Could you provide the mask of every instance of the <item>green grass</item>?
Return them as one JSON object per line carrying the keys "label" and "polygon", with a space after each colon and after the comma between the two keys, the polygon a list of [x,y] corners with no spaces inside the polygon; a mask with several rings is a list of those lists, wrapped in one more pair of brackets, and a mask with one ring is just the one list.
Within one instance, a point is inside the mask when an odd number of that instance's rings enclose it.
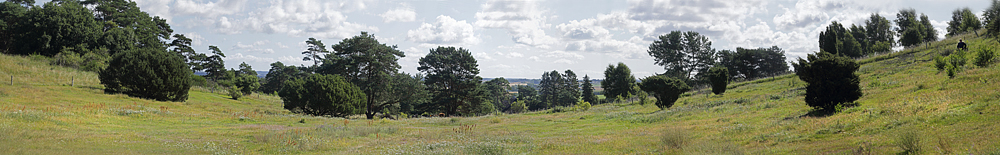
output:
{"label": "green grass", "polygon": [[[112,94],[104,94],[95,74],[49,65],[41,59],[17,56],[0,56],[0,80],[0,106],[0,154],[350,154],[851,154],[855,153],[888,154],[904,154],[904,148],[919,148],[918,154],[978,154],[997,153],[1000,147],[1000,105],[1000,72],[996,64],[985,67],[967,66],[952,79],[934,68],[932,58],[952,48],[957,39],[950,38],[897,52],[858,60],[864,65],[858,70],[864,95],[857,106],[844,108],[841,112],[827,116],[809,116],[810,108],[803,101],[806,84],[792,74],[731,84],[724,95],[712,95],[706,90],[689,92],[670,109],[660,110],[653,104],[610,103],[594,105],[590,110],[552,113],[545,111],[460,118],[419,118],[396,120],[366,120],[359,116],[350,119],[315,117],[292,114],[281,108],[281,100],[276,96],[252,94],[233,101],[223,92],[194,87],[187,102],[159,102]],[[1000,45],[995,40],[963,35],[971,49]],[[14,85],[9,84],[10,76],[14,76]],[[68,86],[71,77],[76,85]]]}

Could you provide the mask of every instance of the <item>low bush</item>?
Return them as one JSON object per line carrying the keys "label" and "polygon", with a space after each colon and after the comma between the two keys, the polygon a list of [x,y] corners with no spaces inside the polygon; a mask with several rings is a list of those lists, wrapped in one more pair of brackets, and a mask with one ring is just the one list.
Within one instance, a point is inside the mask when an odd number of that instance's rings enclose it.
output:
{"label": "low bush", "polygon": [[985,67],[991,63],[995,56],[995,53],[992,47],[983,47],[985,48],[980,48],[977,52],[977,56],[973,63],[977,66],[981,67]]}
{"label": "low bush", "polygon": [[586,111],[590,109],[591,105],[589,102],[583,101],[582,100],[580,101],[576,104],[576,109],[583,111]]}
{"label": "low bush", "polygon": [[229,95],[233,100],[237,100],[244,95],[243,94],[240,90],[241,90],[241,88],[236,86],[230,86],[229,89],[227,89]]}
{"label": "low bush", "polygon": [[105,87],[105,93],[121,93],[136,97],[152,99],[162,101],[185,101],[188,97],[188,92],[191,86],[191,71],[186,63],[180,57],[168,52],[164,50],[144,48],[125,51],[116,53],[113,59],[109,62],[109,66],[99,73],[99,78],[101,82]]}
{"label": "low bush", "polygon": [[656,104],[660,109],[666,109],[672,107],[672,106],[680,96],[683,93],[691,89],[684,81],[675,78],[663,76],[651,76],[641,80],[643,82],[639,84],[640,88],[644,91],[653,92],[657,99]]}
{"label": "low bush", "polygon": [[904,150],[904,154],[918,154],[921,150],[921,139],[919,135],[914,131],[910,130],[906,130],[899,134],[895,143],[896,146]]}
{"label": "low bush", "polygon": [[665,146],[669,148],[676,149],[683,149],[684,146],[689,143],[690,138],[685,130],[675,127],[668,127],[662,131],[662,134],[660,138],[661,143]]}
{"label": "low bush", "polygon": [[944,57],[940,56],[936,56],[935,58],[934,56],[934,64],[938,71],[944,71],[946,69],[947,63],[947,62]]}

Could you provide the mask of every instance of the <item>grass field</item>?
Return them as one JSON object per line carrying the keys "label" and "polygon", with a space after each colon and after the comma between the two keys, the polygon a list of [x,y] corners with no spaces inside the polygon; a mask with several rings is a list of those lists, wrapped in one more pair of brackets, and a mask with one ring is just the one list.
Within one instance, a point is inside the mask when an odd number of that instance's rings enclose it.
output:
{"label": "grass field", "polygon": [[[282,108],[279,97],[255,94],[234,100],[221,93],[194,87],[187,102],[160,102],[104,93],[95,74],[49,65],[40,58],[0,55],[0,110],[0,154],[358,154],[898,154],[912,152],[919,154],[1000,154],[1000,72],[997,64],[986,67],[967,66],[953,79],[934,68],[932,58],[953,48],[958,39],[949,39],[861,60],[863,64],[859,71],[864,95],[857,106],[844,108],[838,113],[826,116],[810,115],[810,108],[804,102],[805,84],[792,74],[732,84],[725,95],[711,95],[705,90],[689,92],[672,109],[660,110],[651,104],[621,103],[596,105],[589,110],[554,113],[543,111],[475,117],[421,118],[394,120],[376,120],[312,117],[292,114]],[[971,34],[952,38],[965,37],[973,50],[1000,45],[996,40],[978,38]],[[970,61],[976,55],[968,53]]]}

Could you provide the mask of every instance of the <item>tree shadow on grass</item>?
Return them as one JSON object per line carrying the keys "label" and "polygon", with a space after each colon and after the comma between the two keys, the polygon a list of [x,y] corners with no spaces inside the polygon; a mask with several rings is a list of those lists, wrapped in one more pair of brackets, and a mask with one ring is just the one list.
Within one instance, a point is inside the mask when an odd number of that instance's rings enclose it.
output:
{"label": "tree shadow on grass", "polygon": [[860,105],[856,102],[852,102],[848,103],[845,103],[841,104],[840,108],[827,108],[813,109],[811,110],[807,113],[799,117],[825,117],[833,115],[839,112],[843,109],[859,106]]}

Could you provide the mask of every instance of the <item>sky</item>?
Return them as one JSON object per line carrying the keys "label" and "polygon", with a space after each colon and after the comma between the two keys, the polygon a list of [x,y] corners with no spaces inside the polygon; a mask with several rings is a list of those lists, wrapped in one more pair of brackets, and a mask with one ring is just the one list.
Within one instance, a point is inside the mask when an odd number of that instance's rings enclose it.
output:
{"label": "sky", "polygon": [[254,70],[267,71],[271,63],[279,61],[287,65],[310,65],[314,62],[302,61],[307,38],[316,38],[331,46],[346,38],[358,35],[363,31],[374,34],[381,43],[397,46],[406,56],[399,60],[402,72],[417,73],[418,61],[433,48],[440,46],[453,46],[468,49],[478,61],[481,76],[487,78],[540,78],[543,72],[572,70],[579,76],[588,75],[593,79],[603,79],[603,71],[609,64],[626,63],[638,79],[664,72],[663,67],[655,65],[653,59],[646,51],[656,37],[674,31],[696,31],[708,37],[716,50],[778,46],[785,50],[788,61],[818,51],[818,34],[834,20],[847,26],[861,23],[875,12],[892,21],[899,9],[910,8],[927,15],[942,39],[953,10],[966,7],[979,14],[990,4],[988,0],[629,0],[415,0],[393,1],[369,0],[134,0],[142,10],[167,20],[176,34],[183,34],[194,40],[193,46],[198,53],[210,53],[207,46],[216,45],[226,54],[226,68],[236,68],[244,62],[252,66]]}

